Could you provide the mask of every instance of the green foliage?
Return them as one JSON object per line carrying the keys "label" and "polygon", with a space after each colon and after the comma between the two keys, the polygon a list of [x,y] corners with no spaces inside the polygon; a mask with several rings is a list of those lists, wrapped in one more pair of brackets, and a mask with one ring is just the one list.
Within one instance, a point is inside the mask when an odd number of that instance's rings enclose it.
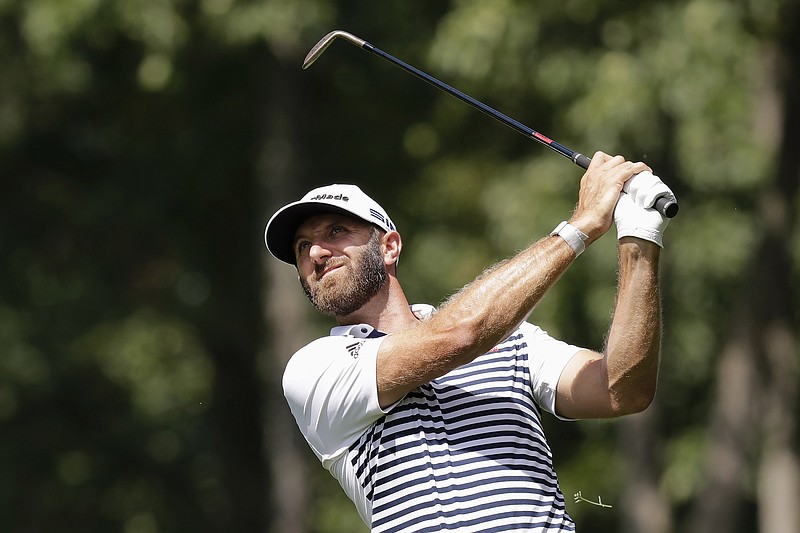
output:
{"label": "green foliage", "polygon": [[146,420],[161,422],[176,422],[187,416],[195,417],[203,414],[211,394],[211,381],[213,377],[213,370],[207,355],[198,343],[198,336],[183,323],[141,309],[133,316],[127,317],[119,323],[100,324],[76,343],[85,346],[89,356],[108,379],[129,391],[135,412]]}
{"label": "green foliage", "polygon": [[[263,428],[263,413],[286,408],[272,400],[277,382],[258,378],[256,358],[275,355],[261,309],[275,288],[263,285],[261,236],[269,205],[284,198],[259,198],[265,182],[292,199],[314,185],[337,180],[355,181],[389,208],[405,240],[399,276],[414,301],[439,302],[490,265],[546,234],[574,208],[581,170],[559,156],[395,68],[350,46],[337,44],[308,72],[299,69],[304,53],[326,32],[341,26],[563,143],[588,155],[597,149],[647,161],[677,191],[683,209],[667,230],[663,267],[665,323],[659,403],[664,454],[659,488],[679,524],[698,494],[712,388],[739,294],[750,286],[765,229],[759,193],[777,182],[782,135],[783,80],[798,69],[799,58],[779,51],[793,3],[779,0],[742,1],[700,0],[589,3],[461,0],[449,3],[210,0],[24,0],[0,0],[0,249],[4,266],[0,290],[0,458],[0,530],[152,531],[269,531],[272,498],[265,458],[273,443]],[[625,509],[617,503],[632,473],[619,453],[615,423],[547,424],[570,513],[593,532],[617,530]],[[534,312],[533,320],[558,337],[601,349],[613,301],[616,261],[613,235],[589,249]],[[329,475],[309,478],[313,531],[358,531],[364,527]],[[785,244],[796,306],[800,253],[796,198],[787,199],[794,227]],[[612,510],[570,505],[569,496],[578,490],[615,504]],[[292,183],[278,186],[276,168],[291,167]]]}

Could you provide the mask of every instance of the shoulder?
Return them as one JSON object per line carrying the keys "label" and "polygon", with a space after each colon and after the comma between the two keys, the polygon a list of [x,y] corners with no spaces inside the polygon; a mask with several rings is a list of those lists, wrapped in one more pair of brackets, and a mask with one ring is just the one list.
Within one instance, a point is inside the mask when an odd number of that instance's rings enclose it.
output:
{"label": "shoulder", "polygon": [[359,343],[364,341],[364,339],[356,339],[351,337],[339,336],[325,336],[312,341],[295,352],[289,360],[286,366],[285,373],[300,372],[307,370],[309,365],[313,365],[315,367],[324,366],[326,362],[340,357],[349,355]]}
{"label": "shoulder", "polygon": [[283,375],[283,391],[291,411],[301,431],[317,455],[326,463],[339,455],[378,418],[383,415],[378,402],[376,383],[376,367],[377,351],[383,338],[359,338],[348,336],[330,336],[315,340],[297,351],[289,361]]}
{"label": "shoulder", "polygon": [[523,336],[527,349],[529,367],[536,379],[543,379],[549,382],[554,386],[567,363],[581,348],[554,337],[540,327],[524,321],[518,330],[519,334]]}
{"label": "shoulder", "polygon": [[538,326],[529,322],[524,322],[517,328],[517,334],[523,336],[528,343],[532,344],[536,344],[548,341],[554,339],[545,330]]}
{"label": "shoulder", "polygon": [[284,388],[293,383],[308,383],[320,378],[325,374],[347,372],[348,368],[359,362],[363,357],[375,356],[383,338],[358,338],[350,336],[331,335],[314,340],[294,353],[285,367],[283,378]]}
{"label": "shoulder", "polygon": [[350,337],[338,336],[325,336],[312,341],[296,351],[290,359],[290,364],[300,362],[307,359],[328,356],[344,349],[349,344],[356,340]]}

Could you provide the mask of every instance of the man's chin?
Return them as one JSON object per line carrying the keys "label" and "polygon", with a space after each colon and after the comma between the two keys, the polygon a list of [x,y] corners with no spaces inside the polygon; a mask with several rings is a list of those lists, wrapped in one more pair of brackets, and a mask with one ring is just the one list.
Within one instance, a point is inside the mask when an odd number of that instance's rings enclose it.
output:
{"label": "man's chin", "polygon": [[327,290],[323,285],[318,285],[313,297],[309,295],[309,300],[319,312],[325,315],[340,319],[347,317],[355,313],[365,306],[376,294],[360,293],[356,291],[347,291],[331,289]]}
{"label": "man's chin", "polygon": [[355,310],[353,303],[347,303],[351,296],[343,291],[337,291],[335,287],[335,281],[327,276],[324,276],[316,285],[313,295],[308,295],[313,306],[322,314],[336,318],[344,317],[355,312],[360,306],[359,304]]}
{"label": "man's chin", "polygon": [[334,303],[330,301],[325,301],[321,302],[315,299],[311,302],[317,310],[324,315],[339,319],[346,317],[354,313],[360,309],[360,306],[354,309],[348,307],[348,308],[343,307],[340,302]]}

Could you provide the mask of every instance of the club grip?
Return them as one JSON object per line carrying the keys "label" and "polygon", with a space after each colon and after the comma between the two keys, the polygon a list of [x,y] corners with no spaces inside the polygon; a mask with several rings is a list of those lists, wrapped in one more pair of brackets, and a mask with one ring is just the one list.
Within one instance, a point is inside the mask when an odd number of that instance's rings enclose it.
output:
{"label": "club grip", "polygon": [[[659,197],[653,206],[657,211],[667,218],[672,218],[676,216],[679,210],[679,206],[676,201],[666,197]],[[575,164],[587,170],[591,161],[591,160],[588,156],[575,152],[571,158]]]}
{"label": "club grip", "polygon": [[667,197],[662,196],[657,199],[653,207],[660,213],[667,218],[672,218],[676,216],[679,210],[679,206],[677,202]]}
{"label": "club grip", "polygon": [[588,169],[592,159],[587,156],[580,153],[574,153],[572,158],[573,162],[584,169]]}

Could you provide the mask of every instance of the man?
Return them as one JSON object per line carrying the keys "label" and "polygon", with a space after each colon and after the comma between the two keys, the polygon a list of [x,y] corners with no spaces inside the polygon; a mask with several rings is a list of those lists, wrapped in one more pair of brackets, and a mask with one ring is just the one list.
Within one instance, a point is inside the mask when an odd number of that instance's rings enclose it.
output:
{"label": "man", "polygon": [[[514,257],[491,268],[436,310],[428,306],[409,305],[397,277],[397,262],[402,250],[402,239],[382,207],[353,185],[332,185],[313,190],[301,200],[281,208],[270,220],[264,233],[268,249],[278,259],[296,267],[303,290],[318,310],[337,319],[331,335],[312,342],[293,355],[283,377],[284,392],[299,428],[323,465],[336,477],[373,532],[494,531],[573,531],[540,422],[541,408],[563,419],[614,417],[645,410],[655,394],[660,344],[660,306],[658,286],[658,261],[666,219],[649,207],[658,195],[673,193],[642,164],[597,152],[582,179],[577,206],[570,219]],[[600,353],[566,344],[526,321],[534,307],[581,252],[610,229],[616,221],[619,245],[619,277],[615,311],[604,351]]]}

